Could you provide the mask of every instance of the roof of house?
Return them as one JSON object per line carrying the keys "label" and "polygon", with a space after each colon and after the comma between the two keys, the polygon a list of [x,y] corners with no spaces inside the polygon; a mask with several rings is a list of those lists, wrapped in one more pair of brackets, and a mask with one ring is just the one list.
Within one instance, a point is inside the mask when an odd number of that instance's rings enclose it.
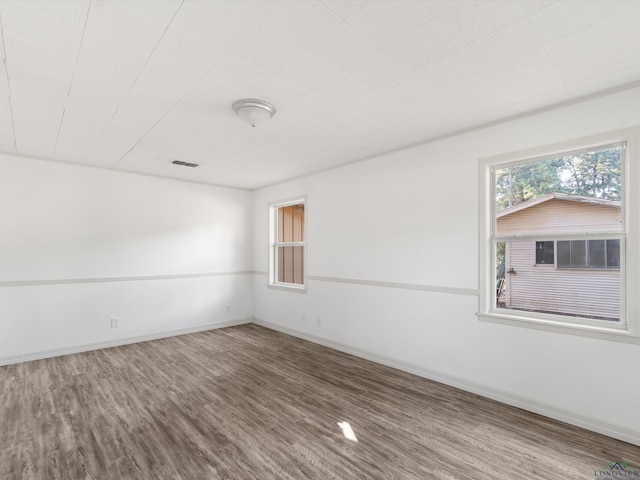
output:
{"label": "roof of house", "polygon": [[621,202],[617,201],[584,196],[578,195],[574,195],[555,192],[537,197],[514,206],[508,207],[497,213],[496,217],[499,218],[546,202],[550,200],[561,200],[609,207],[620,208],[621,206]]}

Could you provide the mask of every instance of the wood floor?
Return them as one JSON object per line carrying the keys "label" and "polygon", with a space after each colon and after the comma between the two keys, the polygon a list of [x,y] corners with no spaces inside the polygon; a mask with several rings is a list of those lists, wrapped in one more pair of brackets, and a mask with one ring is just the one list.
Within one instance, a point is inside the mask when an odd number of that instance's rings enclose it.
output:
{"label": "wood floor", "polygon": [[[0,479],[320,479],[448,479],[594,479],[594,472],[612,461],[625,461],[636,468],[640,462],[640,448],[313,344],[253,325],[248,325],[25,363],[0,368]],[[337,422],[349,422],[358,441],[347,440]]]}

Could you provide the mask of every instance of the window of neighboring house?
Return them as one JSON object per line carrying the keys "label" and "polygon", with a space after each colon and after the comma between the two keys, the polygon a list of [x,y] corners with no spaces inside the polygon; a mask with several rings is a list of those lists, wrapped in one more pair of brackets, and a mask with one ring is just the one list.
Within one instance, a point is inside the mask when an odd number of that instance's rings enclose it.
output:
{"label": "window of neighboring house", "polygon": [[[562,327],[579,328],[600,334],[626,332],[640,337],[637,322],[631,326],[625,315],[628,310],[635,311],[640,305],[635,299],[636,294],[626,295],[625,287],[633,285],[638,275],[638,256],[634,252],[627,254],[630,244],[636,245],[638,225],[629,226],[626,219],[638,216],[638,208],[625,200],[629,197],[627,175],[638,174],[627,158],[638,150],[638,130],[631,129],[612,136],[586,139],[582,148],[576,143],[549,148],[551,155],[540,149],[523,154],[505,155],[480,161],[482,203],[481,208],[481,273],[480,318],[507,323],[537,325],[541,328]],[[556,268],[539,268],[543,264]]]}
{"label": "window of neighboring house", "polygon": [[536,245],[536,265],[554,265],[554,241],[537,241],[535,245]]}
{"label": "window of neighboring house", "polygon": [[299,289],[303,289],[305,285],[305,200],[300,199],[293,201],[270,205],[271,229],[270,267],[269,271],[270,285]]}
{"label": "window of neighboring house", "polygon": [[591,269],[611,269],[618,270],[620,267],[620,239],[608,239],[606,240],[583,240],[557,241],[557,268],[576,269],[584,268]]}
{"label": "window of neighboring house", "polygon": [[536,265],[554,265],[558,268],[573,269],[585,268],[592,269],[620,269],[620,239],[610,239],[608,240],[589,240],[551,241],[538,241],[535,243],[536,253]]}

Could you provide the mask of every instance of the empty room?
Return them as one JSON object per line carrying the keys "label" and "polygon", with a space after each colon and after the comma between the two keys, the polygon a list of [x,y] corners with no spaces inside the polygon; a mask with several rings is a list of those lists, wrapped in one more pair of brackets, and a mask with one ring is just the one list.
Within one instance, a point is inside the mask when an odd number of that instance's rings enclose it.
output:
{"label": "empty room", "polygon": [[640,0],[613,0],[0,0],[0,459],[0,479],[407,480],[470,480],[640,478]]}

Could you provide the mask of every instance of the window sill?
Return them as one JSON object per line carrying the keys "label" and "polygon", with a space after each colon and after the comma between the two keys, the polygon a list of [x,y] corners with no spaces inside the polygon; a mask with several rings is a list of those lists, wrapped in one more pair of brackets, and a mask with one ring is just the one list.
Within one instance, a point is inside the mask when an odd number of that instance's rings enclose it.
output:
{"label": "window sill", "polygon": [[620,268],[619,267],[613,268],[606,268],[586,267],[556,267],[557,270],[566,271],[587,271],[596,272],[594,271],[601,272],[620,272]]}
{"label": "window sill", "polygon": [[268,283],[267,288],[276,290],[289,291],[289,292],[302,293],[306,294],[307,290],[306,285],[299,285],[279,283]]}
{"label": "window sill", "polygon": [[539,319],[513,314],[505,314],[489,312],[487,313],[477,313],[479,320],[487,322],[513,326],[573,335],[612,341],[635,344],[640,344],[640,338],[623,327],[617,328],[611,328],[565,322],[560,322],[551,320]]}

